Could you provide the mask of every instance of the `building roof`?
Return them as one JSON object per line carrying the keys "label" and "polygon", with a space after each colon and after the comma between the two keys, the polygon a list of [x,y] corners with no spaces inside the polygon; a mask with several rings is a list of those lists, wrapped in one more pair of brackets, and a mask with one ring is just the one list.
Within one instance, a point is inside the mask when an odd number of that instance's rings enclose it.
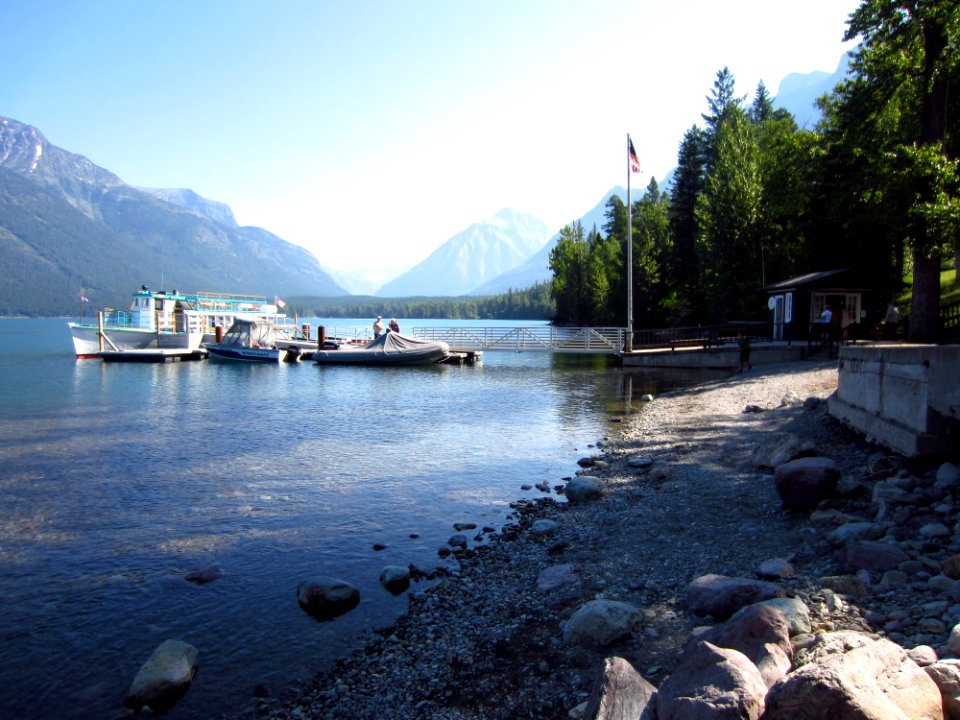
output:
{"label": "building roof", "polygon": [[826,279],[850,272],[851,268],[844,268],[810,273],[765,286],[763,290],[770,292],[780,291],[817,284]]}

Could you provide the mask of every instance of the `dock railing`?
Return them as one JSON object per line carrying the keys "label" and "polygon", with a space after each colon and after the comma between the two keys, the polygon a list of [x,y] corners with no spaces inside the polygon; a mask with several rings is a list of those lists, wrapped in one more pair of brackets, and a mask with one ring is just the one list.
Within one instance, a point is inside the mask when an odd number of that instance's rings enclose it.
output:
{"label": "dock railing", "polygon": [[429,340],[446,342],[452,351],[472,351],[505,350],[518,352],[527,351],[545,351],[602,354],[619,354],[623,348],[625,339],[625,329],[617,327],[581,327],[537,326],[533,327],[491,327],[469,328],[414,327],[412,332],[414,336]]}

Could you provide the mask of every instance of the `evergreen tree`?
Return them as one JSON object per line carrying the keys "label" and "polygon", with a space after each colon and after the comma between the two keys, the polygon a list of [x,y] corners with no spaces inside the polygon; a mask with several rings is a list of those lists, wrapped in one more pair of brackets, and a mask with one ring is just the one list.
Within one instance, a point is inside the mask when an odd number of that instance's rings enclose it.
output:
{"label": "evergreen tree", "polygon": [[662,305],[665,320],[671,323],[678,323],[699,318],[704,308],[697,243],[699,230],[695,211],[698,199],[703,191],[705,182],[707,141],[704,131],[694,125],[685,133],[680,145],[672,192],[668,204],[669,233],[673,243],[666,251],[667,257],[664,263],[667,277]]}
{"label": "evergreen tree", "polygon": [[731,110],[717,129],[714,162],[706,182],[705,190],[697,205],[697,218],[700,229],[701,266],[704,270],[708,298],[710,302],[708,317],[713,322],[752,318],[756,315],[762,281],[762,261],[759,242],[762,190],[758,143],[743,109],[736,108]]}

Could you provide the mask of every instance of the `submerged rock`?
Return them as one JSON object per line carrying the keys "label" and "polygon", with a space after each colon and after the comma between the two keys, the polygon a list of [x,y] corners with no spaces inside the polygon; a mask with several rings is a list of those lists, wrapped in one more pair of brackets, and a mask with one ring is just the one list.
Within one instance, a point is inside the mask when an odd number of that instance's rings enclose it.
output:
{"label": "submerged rock", "polygon": [[330,620],[352,610],[359,604],[360,596],[359,590],[345,581],[328,577],[322,577],[309,581],[305,581],[298,586],[297,593],[298,603],[303,610],[316,619],[322,621]]}
{"label": "submerged rock", "polygon": [[156,712],[161,713],[168,710],[185,695],[196,673],[198,652],[196,647],[180,640],[168,639],[158,646],[137,673],[125,699],[125,705],[138,712],[145,706]]}

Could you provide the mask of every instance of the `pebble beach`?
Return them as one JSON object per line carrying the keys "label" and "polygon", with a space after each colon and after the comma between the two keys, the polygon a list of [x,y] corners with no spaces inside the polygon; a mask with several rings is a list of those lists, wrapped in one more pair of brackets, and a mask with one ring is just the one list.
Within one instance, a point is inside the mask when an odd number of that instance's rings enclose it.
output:
{"label": "pebble beach", "polygon": [[[283,720],[362,718],[491,720],[513,718],[581,718],[608,657],[621,657],[655,687],[669,678],[690,638],[717,619],[698,614],[683,598],[692,581],[707,575],[774,579],[785,596],[800,599],[809,611],[808,636],[825,631],[855,630],[889,638],[907,650],[928,647],[934,659],[956,656],[950,647],[951,628],[960,621],[960,591],[939,567],[960,550],[951,528],[946,535],[928,529],[953,517],[953,491],[943,483],[934,491],[938,463],[906,463],[829,417],[826,401],[838,385],[836,361],[807,361],[756,367],[726,379],[660,395],[611,417],[605,438],[585,438],[578,476],[594,479],[600,494],[569,502],[563,497],[578,477],[559,478],[541,499],[515,503],[512,520],[491,541],[456,553],[455,569],[430,583],[411,585],[408,610],[393,626],[372,632],[363,646],[306,685],[282,696],[254,698],[244,717]],[[819,503],[813,511],[786,508],[778,494],[769,457],[787,439],[807,454],[831,458],[841,474],[835,498]],[[839,529],[856,525],[864,535],[899,543],[909,561],[898,564],[896,575],[838,570]],[[583,640],[571,620],[581,608],[600,599],[631,607],[638,617],[623,636]],[[912,492],[913,502],[877,504],[876,485]],[[798,651],[806,641],[793,638]]]}

